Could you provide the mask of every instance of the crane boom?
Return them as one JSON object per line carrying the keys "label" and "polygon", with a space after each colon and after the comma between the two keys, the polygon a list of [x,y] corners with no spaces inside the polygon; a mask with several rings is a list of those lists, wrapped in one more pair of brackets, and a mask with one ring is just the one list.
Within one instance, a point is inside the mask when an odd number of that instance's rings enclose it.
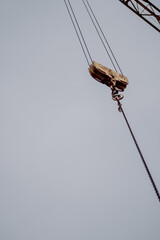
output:
{"label": "crane boom", "polygon": [[146,0],[118,0],[121,2],[126,6],[140,17],[155,29],[159,32],[160,32],[160,9],[152,3],[150,1]]}

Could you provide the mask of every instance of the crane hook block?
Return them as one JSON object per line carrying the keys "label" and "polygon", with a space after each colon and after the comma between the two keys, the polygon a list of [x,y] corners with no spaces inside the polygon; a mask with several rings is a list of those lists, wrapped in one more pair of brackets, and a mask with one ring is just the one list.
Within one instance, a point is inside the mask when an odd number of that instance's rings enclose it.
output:
{"label": "crane hook block", "polygon": [[128,84],[128,80],[127,77],[123,76],[123,75],[116,72],[94,61],[93,61],[89,68],[90,75],[96,80],[99,82],[104,84],[111,88],[111,90],[113,90],[124,91],[124,90]]}

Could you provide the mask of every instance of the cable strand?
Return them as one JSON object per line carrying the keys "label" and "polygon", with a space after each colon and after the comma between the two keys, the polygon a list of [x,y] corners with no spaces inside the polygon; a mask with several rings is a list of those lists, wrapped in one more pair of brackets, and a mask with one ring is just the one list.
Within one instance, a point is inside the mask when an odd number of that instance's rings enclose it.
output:
{"label": "cable strand", "polygon": [[86,4],[84,0],[83,1],[83,3],[88,13],[88,15],[89,15],[92,22],[94,26],[101,41],[105,49],[105,51],[106,51],[109,58],[115,70],[116,71],[117,71],[116,67],[109,53],[103,40],[95,23],[94,22],[92,17]]}
{"label": "cable strand", "polygon": [[74,22],[71,14],[66,2],[66,0],[64,0],[68,13],[72,22],[74,28],[79,41],[82,49],[85,57],[88,64],[88,66],[89,64],[90,66],[89,61],[87,57],[87,54],[86,53],[83,45],[77,30],[76,27],[75,23]]}
{"label": "cable strand", "polygon": [[78,21],[76,17],[73,9],[71,4],[69,0],[68,1],[68,3],[72,12],[74,18],[78,28],[81,36],[83,40],[83,42],[86,48],[88,54],[91,61],[92,63],[92,58],[88,48],[85,40],[80,27]]}
{"label": "cable strand", "polygon": [[132,137],[138,151],[140,156],[145,168],[151,182],[157,196],[159,201],[160,201],[160,195],[155,183],[151,174],[148,167],[146,162],[141,151],[139,146],[134,135],[129,123],[122,107],[122,105],[118,99],[116,99],[119,107],[120,113],[121,111],[126,122]]}
{"label": "cable strand", "polygon": [[[91,12],[97,24],[104,39],[110,51],[112,56],[115,61],[115,63],[116,63],[118,68],[119,68],[121,74],[123,75],[123,73],[121,69],[119,64],[118,63],[118,62],[110,46],[109,42],[108,42],[106,37],[97,19],[90,4],[89,4],[88,0],[86,0],[86,1]],[[84,3],[84,0],[83,1]]]}

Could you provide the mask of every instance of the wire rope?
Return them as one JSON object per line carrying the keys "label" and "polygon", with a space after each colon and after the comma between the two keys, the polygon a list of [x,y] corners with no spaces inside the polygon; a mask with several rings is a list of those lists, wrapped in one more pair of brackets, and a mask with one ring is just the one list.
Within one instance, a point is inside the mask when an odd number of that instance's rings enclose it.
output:
{"label": "wire rope", "polygon": [[84,0],[83,1],[83,3],[87,11],[94,26],[101,41],[105,49],[105,51],[106,51],[109,58],[115,70],[116,71],[117,71],[116,67],[109,53],[103,40],[95,23],[93,20],[93,19],[90,13],[86,4]]}
{"label": "wire rope", "polygon": [[76,26],[73,19],[69,9],[67,5],[66,0],[64,0],[68,13],[72,22],[74,28],[79,41],[82,49],[85,57],[88,64],[88,66],[89,64],[90,66],[89,61],[87,57],[87,54],[86,53],[83,45],[78,32],[76,28]]}
{"label": "wire rope", "polygon": [[[92,58],[89,50],[83,35],[79,24],[74,12],[74,11],[71,4],[69,0],[68,1],[68,3],[70,7],[72,13],[77,26],[82,39],[84,44],[89,57],[92,63]],[[64,0],[65,2],[66,4],[66,1]]]}
{"label": "wire rope", "polygon": [[160,201],[160,195],[157,187],[156,186],[156,185],[150,172],[146,162],[144,158],[140,148],[134,135],[129,123],[127,118],[122,107],[122,105],[118,99],[116,99],[119,107],[120,113],[121,111],[125,120],[131,135],[135,144],[137,149],[142,161],[146,171],[148,175],[154,189],[159,201]]}
{"label": "wire rope", "polygon": [[[94,18],[95,22],[96,22],[99,29],[105,41],[105,43],[106,43],[108,47],[115,62],[117,66],[120,71],[121,74],[123,75],[122,69],[120,67],[120,65],[119,65],[117,60],[114,54],[108,41],[107,40],[107,39],[100,25],[98,20],[95,15],[95,13],[94,13],[92,8],[88,1],[89,0],[86,0],[88,6]],[[83,4],[84,2],[84,0],[83,0]]]}

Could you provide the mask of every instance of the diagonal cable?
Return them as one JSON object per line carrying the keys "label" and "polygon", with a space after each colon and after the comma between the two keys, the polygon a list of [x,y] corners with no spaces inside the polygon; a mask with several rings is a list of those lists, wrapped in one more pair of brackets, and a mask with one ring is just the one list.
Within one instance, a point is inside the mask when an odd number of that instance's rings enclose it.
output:
{"label": "diagonal cable", "polygon": [[73,9],[71,4],[69,0],[68,1],[68,3],[70,7],[72,13],[77,26],[82,39],[84,44],[89,57],[92,63],[92,58],[88,48],[85,40],[81,30],[80,26],[76,17]]}
{"label": "diagonal cable", "polygon": [[120,113],[121,111],[125,120],[131,135],[135,144],[137,149],[142,161],[146,171],[151,182],[157,196],[159,201],[160,201],[160,195],[152,176],[145,160],[142,153],[140,148],[134,135],[129,123],[122,107],[122,105],[119,100],[118,98],[116,99],[119,107]]}
{"label": "diagonal cable", "polygon": [[[107,39],[98,21],[95,15],[91,6],[88,1],[89,0],[86,0],[88,6],[93,16],[92,20],[94,18],[95,21],[104,39],[106,44],[107,44],[108,47],[115,62],[120,71],[120,72],[123,76],[123,73],[121,69],[115,56],[108,41],[107,40]],[[83,4],[84,2],[84,0],[83,0]]]}
{"label": "diagonal cable", "polygon": [[116,67],[109,53],[103,40],[95,23],[94,22],[92,17],[84,0],[83,1],[83,3],[87,11],[94,26],[101,41],[105,49],[105,51],[106,51],[109,58],[115,70],[116,71],[117,71]]}
{"label": "diagonal cable", "polygon": [[79,41],[82,49],[85,57],[88,64],[89,65],[90,65],[89,62],[88,58],[83,45],[78,32],[76,28],[76,26],[73,19],[69,9],[67,5],[66,0],[64,0],[68,13],[72,22],[74,28]]}

